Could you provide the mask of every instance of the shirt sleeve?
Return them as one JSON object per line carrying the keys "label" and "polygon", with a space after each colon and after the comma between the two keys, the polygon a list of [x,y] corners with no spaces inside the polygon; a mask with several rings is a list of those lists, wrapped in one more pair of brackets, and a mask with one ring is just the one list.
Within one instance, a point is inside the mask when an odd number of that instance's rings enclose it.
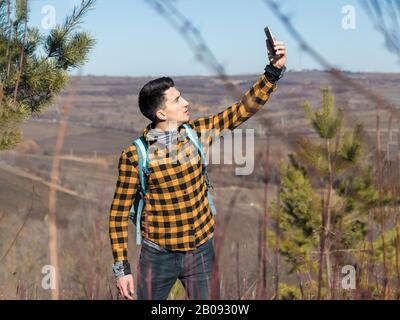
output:
{"label": "shirt sleeve", "polygon": [[223,130],[232,130],[239,126],[255,114],[259,110],[261,109],[268,100],[271,94],[276,88],[277,85],[268,80],[266,73],[264,73],[243,96],[240,100],[224,110],[214,115],[200,118],[189,121],[189,123],[193,128],[201,139],[204,149],[206,149],[216,140],[225,134]]}
{"label": "shirt sleeve", "polygon": [[128,151],[122,151],[119,161],[119,173],[115,191],[110,210],[109,221],[109,233],[114,260],[114,263],[119,262],[126,262],[128,254],[128,231],[129,213],[135,196],[138,189],[138,182],[137,157],[136,152]]}

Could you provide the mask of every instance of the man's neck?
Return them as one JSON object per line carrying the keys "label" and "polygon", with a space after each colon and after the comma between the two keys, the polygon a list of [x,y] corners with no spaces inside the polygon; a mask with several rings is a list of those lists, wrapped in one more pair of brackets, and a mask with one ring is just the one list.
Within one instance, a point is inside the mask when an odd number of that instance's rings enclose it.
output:
{"label": "man's neck", "polygon": [[177,129],[180,125],[180,123],[178,122],[170,122],[165,121],[161,122],[159,122],[155,125],[154,129],[155,128],[159,130],[166,131],[172,131],[177,130]]}

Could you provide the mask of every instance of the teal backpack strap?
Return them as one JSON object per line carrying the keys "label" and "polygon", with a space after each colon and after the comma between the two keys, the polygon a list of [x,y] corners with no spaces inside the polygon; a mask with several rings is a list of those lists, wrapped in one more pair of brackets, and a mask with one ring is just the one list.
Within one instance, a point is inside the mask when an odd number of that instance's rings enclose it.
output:
{"label": "teal backpack strap", "polygon": [[135,223],[136,227],[136,244],[139,245],[141,244],[141,217],[144,206],[144,202],[146,191],[147,180],[148,170],[148,161],[147,144],[143,135],[133,142],[136,147],[137,152],[138,156],[138,164],[139,184],[139,188],[136,194],[134,202],[131,208],[129,216],[131,220]]}
{"label": "teal backpack strap", "polygon": [[214,215],[216,214],[216,210],[215,205],[212,199],[211,195],[208,191],[209,188],[215,189],[214,188],[210,182],[208,177],[207,168],[208,164],[203,150],[201,141],[198,137],[196,132],[194,130],[189,124],[186,123],[182,125],[186,130],[188,138],[193,142],[201,156],[202,163],[204,164],[203,169],[203,174],[205,178],[207,188],[206,189],[209,203],[212,214]]}
{"label": "teal backpack strap", "polygon": [[208,164],[202,147],[202,144],[196,133],[191,126],[187,124],[183,124],[183,126],[186,130],[188,136],[191,141],[193,142],[200,153],[202,161],[202,164],[203,162],[206,168]]}

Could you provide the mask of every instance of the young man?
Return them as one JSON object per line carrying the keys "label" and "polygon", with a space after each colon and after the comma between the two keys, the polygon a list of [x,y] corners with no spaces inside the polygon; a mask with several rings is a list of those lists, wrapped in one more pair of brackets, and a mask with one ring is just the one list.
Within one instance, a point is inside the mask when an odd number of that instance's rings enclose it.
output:
{"label": "young man", "polygon": [[[285,45],[281,42],[275,41],[275,55],[271,55],[272,49],[268,47],[270,64],[265,68],[265,72],[244,95],[241,100],[219,113],[212,116],[190,120],[189,111],[189,104],[174,85],[172,79],[164,77],[149,82],[141,90],[139,96],[139,106],[142,114],[152,121],[142,132],[149,147],[149,174],[147,178],[147,190],[141,222],[141,234],[143,241],[139,258],[137,282],[137,299],[166,299],[176,280],[180,279],[187,292],[189,299],[210,299],[211,290],[220,288],[211,288],[212,268],[215,257],[214,252],[213,234],[215,221],[207,195],[206,181],[202,171],[201,156],[197,156],[195,161],[179,161],[179,154],[188,155],[193,152],[193,145],[188,137],[183,124],[189,124],[201,140],[206,149],[223,130],[233,130],[256,113],[265,104],[276,87],[276,83],[285,71],[286,55]],[[110,211],[109,226],[110,237],[114,260],[113,268],[120,294],[127,299],[133,299],[135,286],[127,258],[128,242],[128,216],[139,186],[138,165],[138,153],[133,143],[122,151],[119,162],[119,174],[115,192]],[[161,142],[164,146],[171,147],[171,141],[176,141],[177,161],[172,161],[167,151],[163,161],[151,161],[151,146]],[[205,131],[214,131],[204,142],[202,135]],[[213,297],[219,298],[218,292]]]}

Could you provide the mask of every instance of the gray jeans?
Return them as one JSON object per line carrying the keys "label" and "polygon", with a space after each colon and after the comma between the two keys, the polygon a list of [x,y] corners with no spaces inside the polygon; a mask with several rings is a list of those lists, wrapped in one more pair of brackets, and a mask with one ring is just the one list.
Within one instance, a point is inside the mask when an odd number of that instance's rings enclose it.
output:
{"label": "gray jeans", "polygon": [[199,247],[191,251],[172,251],[164,248],[146,239],[143,239],[140,255],[139,262],[137,282],[137,300],[165,300],[177,279],[181,281],[186,290],[189,299],[194,300],[206,300],[211,298],[211,291],[213,291],[213,299],[219,299],[219,283],[216,272],[212,269],[215,262],[214,238],[212,237]]}

